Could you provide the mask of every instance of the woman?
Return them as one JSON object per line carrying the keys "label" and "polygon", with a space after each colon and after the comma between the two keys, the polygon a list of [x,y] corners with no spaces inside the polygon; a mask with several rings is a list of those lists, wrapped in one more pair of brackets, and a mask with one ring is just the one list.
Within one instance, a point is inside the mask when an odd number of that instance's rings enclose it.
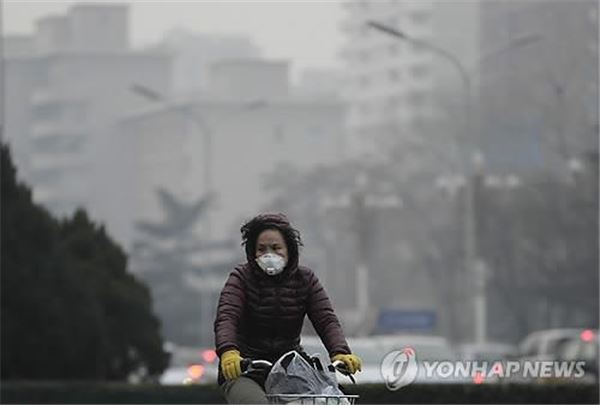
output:
{"label": "woman", "polygon": [[224,392],[228,403],[268,403],[264,390],[265,372],[255,372],[241,377],[241,362],[242,358],[262,359],[274,362],[291,349],[303,352],[300,344],[300,335],[305,315],[307,315],[324,344],[332,360],[341,360],[352,374],[361,369],[361,362],[358,356],[352,354],[326,292],[315,275],[309,268],[299,265],[299,248],[302,244],[299,232],[291,226],[284,214],[261,214],[241,226],[242,243],[245,247],[247,263],[236,266],[229,276],[221,293],[214,325],[216,348],[220,361],[218,381]]}

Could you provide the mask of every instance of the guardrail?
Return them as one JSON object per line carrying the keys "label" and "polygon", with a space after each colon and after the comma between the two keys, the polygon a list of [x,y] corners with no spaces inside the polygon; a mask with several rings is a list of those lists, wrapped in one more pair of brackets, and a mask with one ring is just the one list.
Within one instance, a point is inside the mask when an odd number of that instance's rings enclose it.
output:
{"label": "guardrail", "polygon": [[[518,403],[599,403],[598,384],[486,384],[478,385],[440,384],[410,385],[393,392],[379,384],[351,385],[343,386],[347,394],[359,394],[360,398],[357,404],[396,403]],[[180,404],[225,403],[220,389],[217,385],[193,386],[128,385],[124,384],[78,383],[2,382],[0,389],[0,402],[4,404],[46,404],[51,403],[74,404],[90,404],[94,403],[111,404],[165,404],[172,403]]]}

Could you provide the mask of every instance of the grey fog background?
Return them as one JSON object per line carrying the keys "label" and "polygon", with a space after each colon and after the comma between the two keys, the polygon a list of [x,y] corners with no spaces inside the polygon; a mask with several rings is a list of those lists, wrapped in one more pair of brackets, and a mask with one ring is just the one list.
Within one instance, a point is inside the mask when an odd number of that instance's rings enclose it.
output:
{"label": "grey fog background", "polygon": [[[64,2],[3,2],[3,136],[10,145],[21,179],[33,187],[34,199],[58,216],[70,215],[82,206],[128,251],[130,270],[149,283],[168,339],[179,344],[210,347],[216,299],[233,264],[243,260],[238,227],[264,209],[285,212],[304,235],[303,263],[315,269],[330,294],[348,334],[415,333],[441,336],[453,344],[495,342],[514,346],[530,333],[549,328],[598,328],[597,206],[598,188],[598,5],[597,1],[383,1]],[[397,34],[367,25],[368,21],[383,24]]]}

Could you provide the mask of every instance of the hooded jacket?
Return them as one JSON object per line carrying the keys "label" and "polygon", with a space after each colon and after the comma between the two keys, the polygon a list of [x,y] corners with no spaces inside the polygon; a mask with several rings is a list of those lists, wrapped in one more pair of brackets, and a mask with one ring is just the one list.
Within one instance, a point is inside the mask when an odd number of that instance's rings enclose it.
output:
{"label": "hooded jacket", "polygon": [[[247,249],[247,263],[236,266],[230,274],[220,295],[214,327],[216,350],[219,357],[227,350],[235,349],[239,350],[243,358],[262,359],[274,362],[282,355],[291,350],[302,351],[300,344],[300,335],[305,316],[308,316],[330,355],[351,353],[343,333],[342,328],[324,289],[311,269],[298,265],[298,254],[291,254],[282,273],[270,277],[256,264],[254,254]],[[224,382],[219,366],[219,383]],[[263,379],[258,377],[257,381],[262,385]]]}

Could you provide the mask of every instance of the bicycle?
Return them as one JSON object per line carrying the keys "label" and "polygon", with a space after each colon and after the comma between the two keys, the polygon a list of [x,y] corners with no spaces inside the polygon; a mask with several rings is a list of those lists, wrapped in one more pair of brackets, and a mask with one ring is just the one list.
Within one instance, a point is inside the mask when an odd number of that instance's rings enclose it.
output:
{"label": "bicycle", "polygon": [[[304,393],[278,394],[267,393],[267,398],[270,404],[283,404],[290,405],[294,404],[329,405],[355,405],[356,401],[360,395],[348,394],[308,394]],[[245,358],[242,362],[242,375],[254,370],[264,370],[273,367],[273,363],[266,360],[256,360]],[[337,371],[350,378],[354,384],[355,380],[347,370],[344,363],[338,360],[334,362],[327,368],[333,372]],[[318,363],[320,366],[320,359],[317,357],[311,357],[312,366],[318,370]]]}

